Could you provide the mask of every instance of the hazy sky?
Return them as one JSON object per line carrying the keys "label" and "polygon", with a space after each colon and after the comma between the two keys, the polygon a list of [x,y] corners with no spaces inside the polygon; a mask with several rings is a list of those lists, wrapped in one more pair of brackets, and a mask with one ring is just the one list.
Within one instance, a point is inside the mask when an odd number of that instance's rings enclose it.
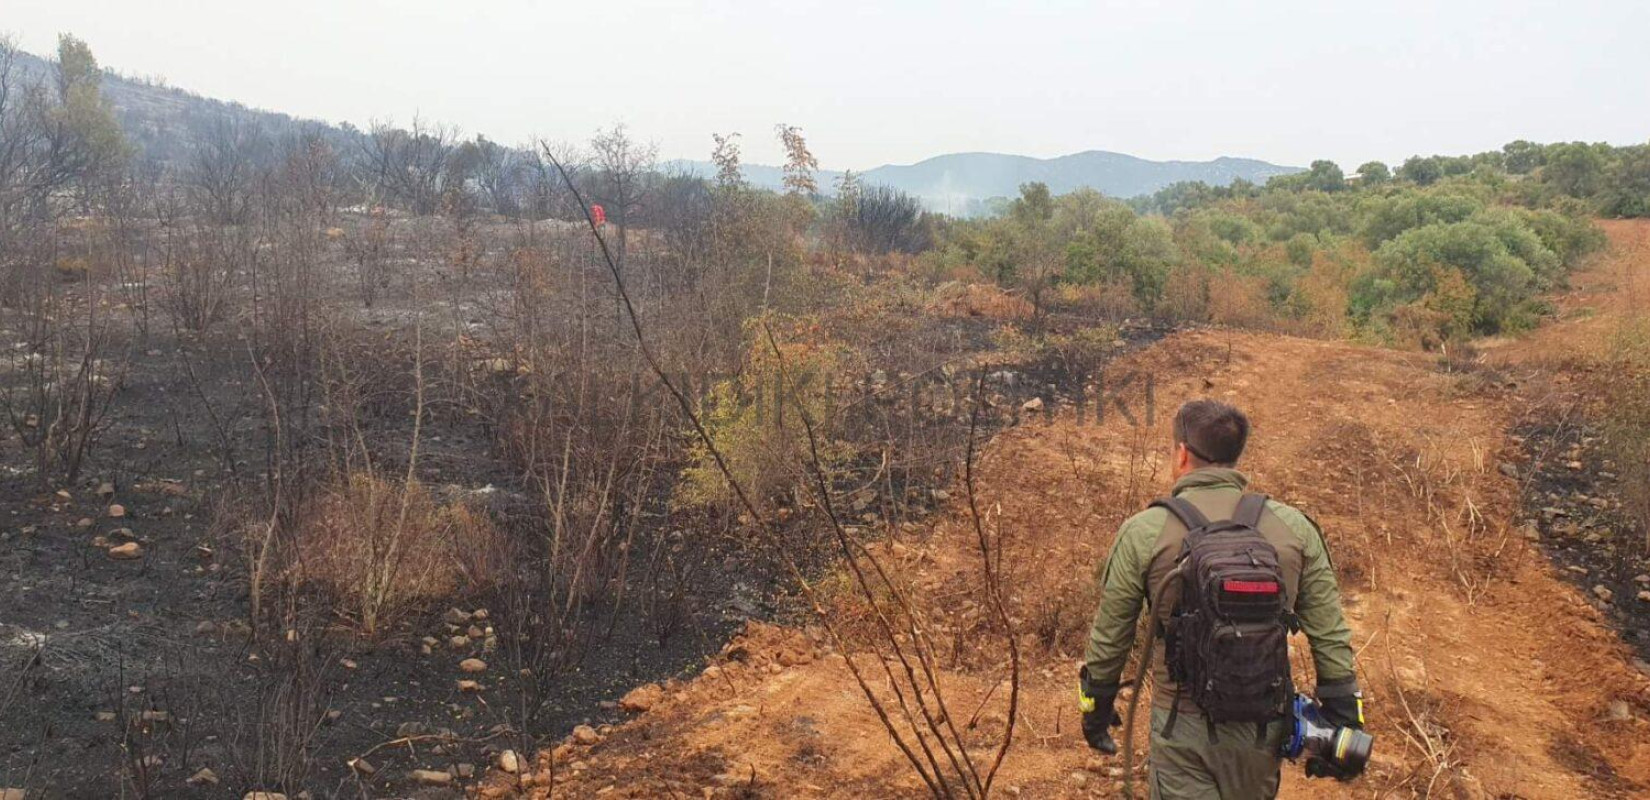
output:
{"label": "hazy sky", "polygon": [[707,157],[713,132],[741,132],[747,162],[776,162],[773,125],[780,121],[801,126],[824,167],[861,169],[969,149],[1050,156],[1089,149],[1114,150],[1157,159],[1245,155],[1294,165],[1329,156],[1349,168],[1371,158],[1396,161],[1412,153],[1462,153],[1494,148],[1511,139],[1643,142],[1650,138],[1650,4],[1639,0],[1435,0],[1254,0],[1250,2],[813,2],[529,2],[525,0],[0,0],[0,26],[33,52],[46,53],[65,30],[86,38],[103,64],[130,74],[153,75],[205,95],[327,121],[406,121],[416,114],[510,143],[536,137],[584,141],[595,128],[621,120],[668,157]]}

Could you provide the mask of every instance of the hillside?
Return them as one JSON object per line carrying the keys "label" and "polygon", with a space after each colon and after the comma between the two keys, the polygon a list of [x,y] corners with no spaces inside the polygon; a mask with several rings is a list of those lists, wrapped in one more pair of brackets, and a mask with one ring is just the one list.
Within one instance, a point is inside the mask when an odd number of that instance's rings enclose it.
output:
{"label": "hillside", "polygon": [[[1124,198],[1152,193],[1175,182],[1194,181],[1223,186],[1240,179],[1263,185],[1270,177],[1298,172],[1300,168],[1277,165],[1253,159],[1222,157],[1209,161],[1154,161],[1114,152],[1093,150],[1047,159],[992,153],[959,153],[936,156],[910,165],[885,165],[864,172],[861,177],[866,184],[889,186],[921,198],[930,209],[968,217],[985,211],[987,200],[1017,196],[1020,184],[1043,181],[1056,195],[1082,188],[1091,188],[1109,196]],[[755,186],[780,189],[782,174],[778,166],[744,165],[745,178]],[[675,161],[668,166],[694,174],[709,175],[715,170],[705,161]],[[833,170],[819,173],[820,186],[827,192],[842,174]]]}
{"label": "hillside", "polygon": [[1048,159],[987,153],[964,153],[939,156],[910,165],[881,167],[866,172],[865,182],[890,186],[924,198],[934,208],[953,213],[966,213],[970,204],[996,197],[1014,197],[1022,183],[1045,182],[1056,195],[1087,187],[1116,198],[1149,194],[1178,181],[1199,181],[1213,185],[1226,185],[1239,178],[1261,184],[1271,177],[1300,170],[1251,159],[1223,157],[1208,161],[1153,161],[1124,154],[1094,150]]}
{"label": "hillside", "polygon": [[[107,70],[100,90],[113,107],[117,119],[128,140],[137,150],[143,161],[173,168],[185,165],[197,146],[215,134],[219,125],[230,122],[259,130],[271,142],[301,130],[318,132],[343,152],[350,152],[359,145],[362,133],[352,127],[299,118],[283,113],[251,108],[235,102],[205,97],[158,82],[125,77]],[[27,53],[19,53],[18,68],[23,81],[51,80],[53,66],[44,59]]]}

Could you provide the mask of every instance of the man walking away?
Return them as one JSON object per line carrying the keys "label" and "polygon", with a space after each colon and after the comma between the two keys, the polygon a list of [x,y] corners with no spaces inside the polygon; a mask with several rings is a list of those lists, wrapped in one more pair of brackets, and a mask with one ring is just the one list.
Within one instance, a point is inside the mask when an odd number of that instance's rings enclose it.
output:
{"label": "man walking away", "polygon": [[[1104,754],[1117,752],[1109,728],[1121,723],[1114,706],[1142,607],[1148,608],[1155,631],[1153,686],[1149,767],[1152,797],[1158,800],[1251,800],[1276,797],[1280,780],[1280,746],[1288,735],[1292,687],[1287,633],[1301,629],[1308,638],[1317,677],[1317,697],[1329,722],[1361,728],[1363,717],[1349,630],[1341,610],[1337,583],[1321,531],[1305,514],[1285,504],[1245,492],[1247,478],[1235,468],[1249,436],[1249,421],[1236,407],[1207,399],[1182,405],[1173,420],[1173,492],[1123,523],[1099,577],[1102,596],[1091,629],[1079,682],[1085,740]],[[1306,763],[1307,774],[1349,780],[1357,776],[1315,757]]]}

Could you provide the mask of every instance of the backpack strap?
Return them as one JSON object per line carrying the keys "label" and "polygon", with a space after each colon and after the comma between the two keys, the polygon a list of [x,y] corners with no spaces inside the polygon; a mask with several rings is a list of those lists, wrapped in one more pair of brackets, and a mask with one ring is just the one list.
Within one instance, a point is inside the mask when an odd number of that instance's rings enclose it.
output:
{"label": "backpack strap", "polygon": [[1204,513],[1186,499],[1176,496],[1169,496],[1152,502],[1150,507],[1161,507],[1166,509],[1183,523],[1189,531],[1208,526],[1211,522]]}
{"label": "backpack strap", "polygon": [[1248,528],[1257,528],[1269,497],[1263,494],[1253,493],[1245,493],[1240,499],[1232,518],[1233,522]]}

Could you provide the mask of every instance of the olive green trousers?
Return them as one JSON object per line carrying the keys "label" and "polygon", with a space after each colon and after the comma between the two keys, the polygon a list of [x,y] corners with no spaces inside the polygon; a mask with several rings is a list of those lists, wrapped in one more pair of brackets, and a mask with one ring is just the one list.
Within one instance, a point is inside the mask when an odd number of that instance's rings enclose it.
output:
{"label": "olive green trousers", "polygon": [[1169,713],[1155,707],[1152,712],[1149,764],[1152,800],[1272,800],[1279,790],[1281,758],[1278,753],[1288,733],[1286,720],[1281,719],[1268,725],[1261,741],[1257,742],[1257,726],[1252,723],[1224,723],[1214,726],[1213,739],[1205,717],[1195,713],[1181,712],[1169,737],[1162,736]]}

